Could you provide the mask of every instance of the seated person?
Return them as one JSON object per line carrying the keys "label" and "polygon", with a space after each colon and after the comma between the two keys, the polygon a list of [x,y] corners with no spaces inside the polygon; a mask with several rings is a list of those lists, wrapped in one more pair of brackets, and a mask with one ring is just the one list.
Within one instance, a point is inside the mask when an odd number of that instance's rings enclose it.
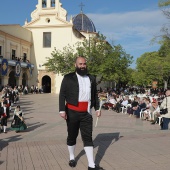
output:
{"label": "seated person", "polygon": [[130,118],[132,116],[134,111],[137,109],[139,102],[138,101],[138,97],[136,96],[134,96],[134,99],[131,103],[131,107],[127,109],[127,112],[129,115]]}
{"label": "seated person", "polygon": [[153,118],[149,121],[151,121],[151,124],[155,124],[159,115],[160,109],[158,102],[152,102],[152,107],[150,108],[151,112],[151,116]]}
{"label": "seated person", "polygon": [[140,113],[141,109],[146,108],[146,104],[144,98],[142,98],[142,100],[141,98],[137,107],[136,107],[134,111],[134,116],[135,114],[136,118],[139,118],[140,117]]}
{"label": "seated person", "polygon": [[23,92],[23,94],[28,94],[28,88],[29,87],[25,86]]}
{"label": "seated person", "polygon": [[122,100],[118,101],[117,102],[114,108],[114,110],[117,110],[115,111],[119,113],[121,111],[121,107],[126,107],[128,103],[128,97],[126,97],[128,96],[124,97],[123,102]]}
{"label": "seated person", "polygon": [[20,105],[16,106],[16,107],[14,111],[13,120],[11,126],[11,130],[15,130],[16,132],[17,133],[23,130],[27,129],[27,127],[24,120],[23,115],[23,113],[20,107]]}
{"label": "seated person", "polygon": [[144,108],[142,112],[143,114],[143,120],[151,120],[149,118],[150,108],[152,105],[152,103],[151,103],[149,98],[144,98],[146,104],[146,108],[145,109]]}
{"label": "seated person", "polygon": [[111,96],[108,103],[108,107],[109,111],[113,109],[117,102],[115,96]]}
{"label": "seated person", "polygon": [[122,103],[121,101],[121,106],[122,106],[126,107],[128,103],[128,99],[129,99],[126,95],[123,99]]}

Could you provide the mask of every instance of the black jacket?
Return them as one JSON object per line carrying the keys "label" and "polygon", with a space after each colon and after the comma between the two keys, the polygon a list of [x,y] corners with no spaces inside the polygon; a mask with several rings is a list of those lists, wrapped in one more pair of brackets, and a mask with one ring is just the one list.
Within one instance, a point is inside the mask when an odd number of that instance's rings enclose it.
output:
{"label": "black jacket", "polygon": [[[1,117],[4,113],[4,107],[2,105],[0,108],[0,115]],[[6,107],[6,112],[7,118],[10,118],[9,107]]]}
{"label": "black jacket", "polygon": [[[61,84],[59,98],[59,111],[65,111],[65,106],[66,102],[73,105],[77,106],[78,102],[79,92],[79,87],[78,80],[77,76],[75,72],[65,75],[64,77]],[[91,108],[94,107],[96,111],[97,110],[99,109],[99,100],[98,98],[96,80],[94,76],[88,74],[89,78],[90,78],[91,86]]]}

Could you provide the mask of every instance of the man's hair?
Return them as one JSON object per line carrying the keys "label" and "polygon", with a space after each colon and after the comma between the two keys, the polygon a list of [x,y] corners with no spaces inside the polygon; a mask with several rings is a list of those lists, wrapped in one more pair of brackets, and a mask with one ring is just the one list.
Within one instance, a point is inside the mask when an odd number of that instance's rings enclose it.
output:
{"label": "man's hair", "polygon": [[81,57],[82,58],[86,58],[83,56],[77,56],[75,59],[75,64],[77,61],[77,59]]}

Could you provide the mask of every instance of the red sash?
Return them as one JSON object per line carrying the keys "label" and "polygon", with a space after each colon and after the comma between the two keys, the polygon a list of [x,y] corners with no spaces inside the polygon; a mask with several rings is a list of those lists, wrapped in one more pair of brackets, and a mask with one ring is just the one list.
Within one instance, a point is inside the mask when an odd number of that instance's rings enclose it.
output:
{"label": "red sash", "polygon": [[87,112],[88,106],[88,102],[78,102],[78,105],[76,106],[68,103],[66,104],[67,108],[68,108],[75,111],[83,112]]}
{"label": "red sash", "polygon": [[5,117],[7,116],[6,113],[3,113],[2,116]]}

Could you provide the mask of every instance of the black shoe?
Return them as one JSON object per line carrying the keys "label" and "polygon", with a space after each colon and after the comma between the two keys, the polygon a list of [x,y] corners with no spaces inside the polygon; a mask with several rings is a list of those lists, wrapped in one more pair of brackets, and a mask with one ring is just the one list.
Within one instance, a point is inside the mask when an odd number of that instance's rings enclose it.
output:
{"label": "black shoe", "polygon": [[18,130],[14,132],[18,133],[21,131]]}
{"label": "black shoe", "polygon": [[104,170],[102,167],[95,165],[95,168],[88,167],[88,170]]}
{"label": "black shoe", "polygon": [[75,167],[76,165],[76,161],[74,160],[70,160],[69,163],[70,168],[71,167]]}
{"label": "black shoe", "polygon": [[151,125],[157,124],[156,123],[156,122],[152,122]]}
{"label": "black shoe", "polygon": [[3,133],[8,133],[6,131]]}

